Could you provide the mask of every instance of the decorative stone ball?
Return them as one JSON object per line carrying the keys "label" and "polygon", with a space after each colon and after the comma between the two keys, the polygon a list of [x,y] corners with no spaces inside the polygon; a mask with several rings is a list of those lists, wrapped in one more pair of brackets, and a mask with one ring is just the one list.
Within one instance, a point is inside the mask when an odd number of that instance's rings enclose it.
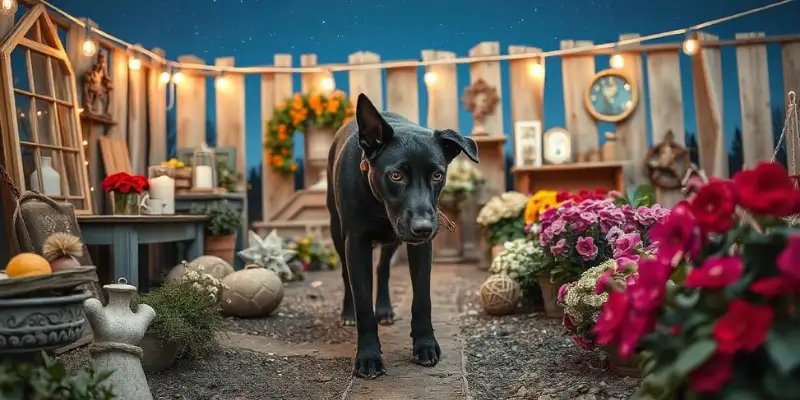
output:
{"label": "decorative stone ball", "polygon": [[503,315],[512,313],[515,311],[520,300],[520,290],[518,284],[513,279],[506,275],[502,274],[496,274],[489,277],[480,288],[480,300],[483,307],[486,312],[492,315]]}
{"label": "decorative stone ball", "polygon": [[188,263],[188,267],[182,263],[174,267],[167,276],[166,281],[178,282],[185,273],[189,271],[198,271],[201,266],[203,267],[203,272],[219,280],[234,272],[234,268],[224,260],[215,256],[205,256],[201,256]]}
{"label": "decorative stone ball", "polygon": [[221,301],[222,310],[225,314],[240,317],[264,317],[273,312],[280,304],[284,295],[284,286],[279,276],[271,270],[255,265],[247,265],[244,270],[237,271],[225,277],[221,282],[228,287],[223,290]]}

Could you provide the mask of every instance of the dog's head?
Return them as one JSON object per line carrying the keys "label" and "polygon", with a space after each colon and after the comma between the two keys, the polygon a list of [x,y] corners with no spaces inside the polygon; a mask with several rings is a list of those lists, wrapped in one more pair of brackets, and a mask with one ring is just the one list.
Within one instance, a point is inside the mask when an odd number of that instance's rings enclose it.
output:
{"label": "dog's head", "polygon": [[360,94],[357,101],[356,118],[359,144],[368,163],[368,179],[373,195],[384,204],[387,216],[390,220],[396,234],[401,240],[412,243],[420,243],[431,240],[438,231],[438,217],[437,206],[440,194],[445,184],[447,169],[450,162],[462,152],[475,163],[479,162],[477,147],[474,141],[451,130],[430,130],[402,119],[384,118],[365,95]]}

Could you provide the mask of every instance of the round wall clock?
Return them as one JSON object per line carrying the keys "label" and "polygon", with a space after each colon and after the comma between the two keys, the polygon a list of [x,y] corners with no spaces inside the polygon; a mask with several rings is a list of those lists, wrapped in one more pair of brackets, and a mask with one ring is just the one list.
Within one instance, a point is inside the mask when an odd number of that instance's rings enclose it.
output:
{"label": "round wall clock", "polygon": [[543,138],[544,155],[543,156],[544,160],[549,164],[561,164],[570,162],[572,158],[571,139],[571,135],[566,129],[557,127],[550,129],[544,133]]}
{"label": "round wall clock", "polygon": [[638,103],[638,90],[633,84],[631,79],[621,71],[616,69],[610,69],[600,72],[595,75],[585,93],[585,105],[588,111],[595,119],[606,122],[620,122],[629,116],[635,109]]}

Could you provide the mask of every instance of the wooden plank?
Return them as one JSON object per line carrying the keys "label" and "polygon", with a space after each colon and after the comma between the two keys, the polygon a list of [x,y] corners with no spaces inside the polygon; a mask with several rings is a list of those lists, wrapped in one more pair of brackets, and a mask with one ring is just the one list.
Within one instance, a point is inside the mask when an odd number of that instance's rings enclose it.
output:
{"label": "wooden plank", "polygon": [[[263,197],[264,217],[264,221],[272,221],[272,215],[280,209],[291,197],[294,193],[294,175],[286,176],[274,171],[270,165],[265,162],[263,168],[263,185],[265,189],[266,196]],[[291,73],[274,73],[274,91],[271,95],[275,105],[284,102],[292,96],[293,92],[293,78]],[[292,56],[288,54],[276,54],[274,57],[274,65],[277,67],[291,67],[292,63]],[[262,93],[262,97],[269,95]]]}
{"label": "wooden plank", "polygon": [[127,143],[124,141],[104,137],[100,137],[99,142],[105,171],[107,175],[110,175],[122,172],[128,173],[132,173],[132,165],[130,159],[131,159]]}
{"label": "wooden plank", "polygon": [[[765,44],[736,47],[736,52],[741,112],[743,160],[746,168],[752,168],[760,161],[767,161],[771,159],[775,146],[773,138],[772,113],[770,97],[769,77],[767,61],[767,49]],[[736,39],[742,39],[764,37],[764,33],[736,33]]]}
{"label": "wooden plank", "polygon": [[147,105],[145,72],[143,68],[137,69],[129,69],[129,86],[128,91],[129,95],[128,114],[128,145],[130,152],[132,172],[136,174],[143,175],[147,175],[147,157],[148,153],[147,144]]}
{"label": "wooden plank", "polygon": [[[431,83],[426,84],[428,92],[428,106],[427,127],[434,129],[448,129],[459,130],[459,103],[456,68],[454,64],[443,64],[439,65],[431,65],[427,67],[426,74],[430,73],[435,77],[435,81]],[[433,60],[443,60],[456,59],[455,52],[431,50],[422,50],[422,58],[424,61]]]}
{"label": "wooden plank", "polygon": [[[236,147],[236,169],[242,176],[246,176],[245,147],[246,143],[245,124],[245,88],[244,75],[229,73],[217,79],[224,79],[228,83],[223,87],[217,86],[215,91],[216,111],[217,146],[224,147]],[[224,57],[215,59],[215,65],[219,67],[234,67],[235,61],[234,57]]]}
{"label": "wooden plank", "polygon": [[[349,92],[351,100],[355,105],[359,93],[364,93],[378,110],[384,110],[383,101],[383,73],[381,69],[369,69],[367,70],[353,70],[349,72]],[[377,53],[359,51],[349,55],[348,60],[349,64],[357,65],[362,64],[376,63],[380,62],[380,57]]]}
{"label": "wooden plank", "polygon": [[[500,100],[493,114],[486,116],[483,124],[486,131],[489,135],[502,136],[505,134],[503,123],[503,106],[502,85],[500,65],[500,61],[490,61],[486,62],[476,62],[470,64],[470,83],[472,84],[482,78],[489,86],[496,88]],[[499,42],[481,42],[469,51],[469,57],[492,56],[500,55],[500,46]]]}
{"label": "wooden plank", "polygon": [[[206,142],[206,76],[197,74],[193,74],[189,71],[180,71],[184,76],[183,82],[176,84],[177,134],[176,147],[181,148],[197,148]],[[205,64],[203,60],[195,56],[187,55],[178,58],[178,62]]]}
{"label": "wooden plank", "polygon": [[[782,63],[784,87],[784,93],[795,92],[795,100],[800,93],[800,42],[795,42],[782,45],[781,53],[782,55]],[[795,175],[800,175],[800,132],[796,135],[790,135],[786,139],[786,146],[788,166],[790,174]],[[787,98],[786,103],[789,103]]]}
{"label": "wooden plank", "polygon": [[111,118],[118,123],[110,127],[107,132],[107,136],[119,140],[128,140],[128,126],[127,122],[128,114],[128,105],[129,99],[128,95],[129,75],[129,69],[128,65],[129,59],[129,55],[127,51],[118,48],[110,50],[110,70],[114,87],[112,94],[112,103],[110,108]]}
{"label": "wooden plank", "polygon": [[[725,178],[729,175],[728,165],[727,148],[724,137],[723,115],[722,71],[720,49],[703,47],[692,59],[692,68],[694,80],[694,100],[697,119],[697,135],[700,166],[710,176]],[[717,36],[702,32],[698,32],[699,40],[716,40]]]}
{"label": "wooden plank", "polygon": [[399,67],[395,68],[390,68],[386,70],[387,111],[398,113],[413,122],[419,123],[419,94],[418,71],[417,67]]}
{"label": "wooden plank", "polygon": [[[641,54],[631,53],[626,53],[621,55],[625,63],[621,71],[631,78],[634,89],[638,90],[638,105],[628,118],[618,123],[616,133],[618,150],[617,157],[635,161],[626,172],[626,181],[628,185],[636,186],[650,182],[643,162],[646,156],[648,149],[647,141],[646,100],[644,86],[643,64]],[[622,34],[618,39],[623,40],[638,38],[640,34]]]}
{"label": "wooden plank", "polygon": [[[596,122],[585,108],[584,97],[586,88],[590,85],[595,72],[595,61],[592,55],[583,55],[562,59],[562,75],[566,120],[566,128],[572,136],[573,157],[580,153],[599,148],[598,130]],[[561,49],[591,46],[594,42],[588,41],[581,41],[565,40],[560,42]]]}
{"label": "wooden plank", "polygon": [[[148,161],[149,165],[157,165],[166,160],[167,153],[166,110],[167,83],[161,82],[161,74],[167,71],[163,65],[153,64],[148,71],[148,119],[149,141],[149,154]],[[153,52],[163,57],[165,54],[164,50],[154,47]]]}
{"label": "wooden plank", "polygon": [[[301,89],[304,94],[313,93],[322,93],[326,92],[322,87],[321,82],[325,75],[317,72],[306,72],[301,75]],[[307,188],[315,183],[319,180],[319,171],[315,168],[307,161],[307,157],[304,156],[303,160],[305,164],[303,169],[304,179],[304,187]],[[316,54],[303,54],[300,61],[302,67],[313,67],[317,65],[317,58]],[[304,140],[304,154],[309,154],[309,143]]]}
{"label": "wooden plank", "polygon": [[[651,117],[653,140],[654,145],[660,143],[668,131],[673,132],[675,141],[681,144],[685,142],[685,128],[683,112],[680,64],[680,54],[676,51],[647,53],[648,83],[651,107]],[[665,191],[657,190],[658,203],[665,207],[672,207],[685,197],[679,190]],[[641,160],[633,160],[638,163]]]}
{"label": "wooden plank", "polygon": [[278,101],[275,98],[275,73],[266,73],[261,75],[261,90],[260,94],[261,100],[261,134],[262,140],[261,144],[262,154],[261,170],[262,176],[262,217],[264,221],[268,220],[269,212],[267,199],[269,198],[270,189],[266,183],[268,173],[271,168],[269,164],[269,155],[265,147],[265,140],[267,133],[267,124],[273,117],[276,105]]}

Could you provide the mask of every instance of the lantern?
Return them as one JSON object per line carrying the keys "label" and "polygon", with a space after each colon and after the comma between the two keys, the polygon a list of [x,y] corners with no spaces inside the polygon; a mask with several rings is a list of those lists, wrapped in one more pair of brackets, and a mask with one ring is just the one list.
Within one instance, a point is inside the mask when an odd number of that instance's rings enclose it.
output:
{"label": "lantern", "polygon": [[202,146],[194,151],[192,159],[193,175],[193,189],[209,190],[217,187],[216,165],[214,152],[204,143]]}

